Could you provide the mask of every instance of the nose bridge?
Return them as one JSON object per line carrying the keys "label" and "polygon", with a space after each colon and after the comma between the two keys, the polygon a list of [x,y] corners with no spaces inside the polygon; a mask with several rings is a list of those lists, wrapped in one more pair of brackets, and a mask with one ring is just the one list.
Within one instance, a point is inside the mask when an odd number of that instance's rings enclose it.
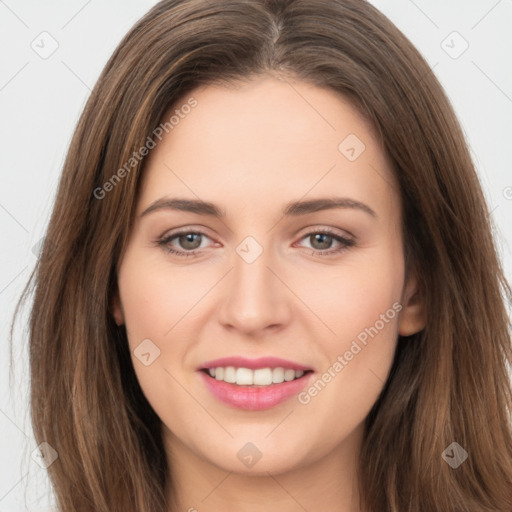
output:
{"label": "nose bridge", "polygon": [[254,237],[248,235],[236,248],[233,257],[233,270],[228,291],[222,309],[222,322],[227,325],[231,325],[245,332],[255,331],[284,323],[287,317],[286,295],[283,286],[270,269],[274,260],[271,248],[265,247]]}

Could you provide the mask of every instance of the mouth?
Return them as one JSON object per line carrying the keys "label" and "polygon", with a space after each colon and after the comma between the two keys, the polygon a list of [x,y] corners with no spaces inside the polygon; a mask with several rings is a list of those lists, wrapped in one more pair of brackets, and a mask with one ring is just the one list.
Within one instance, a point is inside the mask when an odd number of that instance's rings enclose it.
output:
{"label": "mouth", "polygon": [[213,396],[225,404],[238,409],[249,410],[262,410],[272,408],[298,394],[310,381],[314,371],[312,369],[296,363],[276,358],[262,358],[253,360],[242,358],[225,358],[206,363],[198,369],[204,383]]}

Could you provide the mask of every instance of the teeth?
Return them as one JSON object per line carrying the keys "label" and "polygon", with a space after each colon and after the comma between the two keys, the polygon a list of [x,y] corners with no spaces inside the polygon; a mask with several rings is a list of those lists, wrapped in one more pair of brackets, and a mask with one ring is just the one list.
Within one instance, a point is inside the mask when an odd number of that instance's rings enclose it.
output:
{"label": "teeth", "polygon": [[224,371],[224,381],[230,383],[235,383],[236,381],[236,370],[234,367],[230,366],[231,367],[226,367]]}
{"label": "teeth", "polygon": [[273,383],[280,383],[284,382],[284,375],[285,371],[282,367],[278,367],[273,369],[272,375],[272,379]]}
{"label": "teeth", "polygon": [[[254,371],[251,370],[246,368],[238,368],[236,371],[236,384],[239,385],[251,385],[253,384],[254,376]],[[217,370],[218,372],[218,367]]]}
{"label": "teeth", "polygon": [[286,369],[284,372],[284,380],[288,382],[294,380],[295,376],[295,371],[292,369]]}
{"label": "teeth", "polygon": [[267,386],[273,383],[272,376],[272,369],[268,368],[264,368],[262,369],[258,369],[254,371],[254,377],[253,384],[258,385]]}
{"label": "teeth", "polygon": [[254,370],[242,367],[236,368],[232,366],[222,367],[210,368],[208,371],[209,375],[217,380],[221,380],[225,382],[243,386],[267,386],[284,382],[288,382],[301,377],[305,374],[303,370],[285,369],[281,367],[271,368],[263,368]]}

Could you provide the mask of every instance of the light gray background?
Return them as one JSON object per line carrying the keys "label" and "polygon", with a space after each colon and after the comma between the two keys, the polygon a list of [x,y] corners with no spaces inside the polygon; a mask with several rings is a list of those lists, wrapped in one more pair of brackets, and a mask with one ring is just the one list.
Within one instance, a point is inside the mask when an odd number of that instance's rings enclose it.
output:
{"label": "light gray background", "polygon": [[[42,239],[49,216],[63,161],[76,121],[101,70],[122,36],[156,2],[140,0],[74,0],[70,1],[0,0],[0,104],[1,112],[0,135],[2,145],[0,153],[0,220],[2,245],[0,269],[1,344],[0,349],[0,512],[37,511],[49,510],[51,500],[45,471],[30,455],[36,447],[31,431],[28,412],[28,371],[26,355],[26,338],[21,330],[26,317],[22,317],[14,342],[15,347],[14,388],[9,384],[8,330],[14,306],[36,260],[34,246]],[[373,4],[386,14],[412,41],[426,58],[448,93],[465,131],[498,231],[497,237],[507,277],[512,277],[512,171],[512,72],[512,0],[433,1],[421,0],[372,0]],[[57,44],[58,48],[49,56],[45,54]]]}

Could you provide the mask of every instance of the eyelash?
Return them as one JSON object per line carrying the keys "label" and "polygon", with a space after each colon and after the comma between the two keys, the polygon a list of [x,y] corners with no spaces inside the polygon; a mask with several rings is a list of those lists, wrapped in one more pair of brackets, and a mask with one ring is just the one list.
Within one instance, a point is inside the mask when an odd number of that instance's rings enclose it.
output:
{"label": "eyelash", "polygon": [[[180,257],[199,256],[202,250],[183,251],[179,251],[173,248],[169,245],[171,241],[183,235],[192,234],[197,234],[209,238],[207,234],[199,230],[181,230],[183,231],[176,232],[157,240],[157,245],[161,247],[166,253],[175,255]],[[326,234],[332,237],[333,239],[341,244],[338,248],[323,251],[312,249],[312,254],[316,256],[326,256],[338,254],[355,245],[355,240],[343,237],[326,228],[327,229],[318,230],[310,232],[301,237],[301,240],[308,237],[318,234]]]}

